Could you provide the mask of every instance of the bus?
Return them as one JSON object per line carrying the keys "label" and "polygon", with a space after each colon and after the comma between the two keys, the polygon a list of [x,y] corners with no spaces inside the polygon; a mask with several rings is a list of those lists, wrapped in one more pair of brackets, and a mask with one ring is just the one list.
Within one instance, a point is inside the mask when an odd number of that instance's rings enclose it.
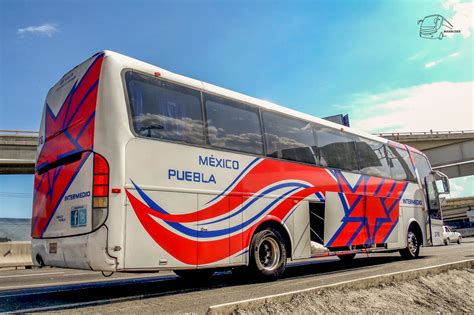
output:
{"label": "bus", "polygon": [[342,260],[352,260],[356,254],[399,251],[404,258],[419,257],[420,247],[443,242],[439,195],[450,191],[448,180],[444,174],[432,170],[426,156],[414,148],[293,110],[180,75],[111,51],[101,51],[64,75],[47,93],[40,129],[35,174],[32,219],[32,257],[35,264],[106,272],[174,270],[181,277],[202,277],[220,269],[232,269],[266,279],[275,279],[282,275],[288,262],[335,255]]}

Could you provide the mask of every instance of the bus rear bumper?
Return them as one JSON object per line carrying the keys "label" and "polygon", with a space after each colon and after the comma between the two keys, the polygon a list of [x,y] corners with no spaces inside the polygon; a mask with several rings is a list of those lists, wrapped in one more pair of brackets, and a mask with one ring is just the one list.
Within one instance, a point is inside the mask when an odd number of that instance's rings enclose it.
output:
{"label": "bus rear bumper", "polygon": [[107,228],[104,225],[95,232],[85,235],[60,238],[42,239],[32,239],[32,259],[36,266],[44,265],[65,268],[101,271],[116,271],[117,267],[117,259],[109,255],[107,249]]}

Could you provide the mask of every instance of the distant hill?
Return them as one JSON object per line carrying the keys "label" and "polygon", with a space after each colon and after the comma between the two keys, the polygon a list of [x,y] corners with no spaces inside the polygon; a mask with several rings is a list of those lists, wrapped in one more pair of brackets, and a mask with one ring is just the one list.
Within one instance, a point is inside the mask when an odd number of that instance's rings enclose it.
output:
{"label": "distant hill", "polygon": [[31,240],[30,234],[31,228],[31,219],[7,218],[0,218],[0,240],[8,239],[12,241],[27,241]]}

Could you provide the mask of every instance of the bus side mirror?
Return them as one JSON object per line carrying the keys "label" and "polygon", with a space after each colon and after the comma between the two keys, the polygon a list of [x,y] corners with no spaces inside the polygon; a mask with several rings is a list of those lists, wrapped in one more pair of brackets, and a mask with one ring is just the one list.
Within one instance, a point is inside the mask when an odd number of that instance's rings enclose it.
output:
{"label": "bus side mirror", "polygon": [[423,22],[423,20],[418,20],[417,24],[419,25],[419,24]]}
{"label": "bus side mirror", "polygon": [[438,193],[441,194],[449,194],[450,192],[450,188],[449,179],[446,175],[441,172],[437,171],[433,171],[432,176],[433,174],[433,177],[436,181]]}
{"label": "bus side mirror", "polygon": [[446,177],[444,177],[441,179],[443,188],[444,191],[441,193],[445,194],[449,194],[450,192],[450,188],[449,179]]}

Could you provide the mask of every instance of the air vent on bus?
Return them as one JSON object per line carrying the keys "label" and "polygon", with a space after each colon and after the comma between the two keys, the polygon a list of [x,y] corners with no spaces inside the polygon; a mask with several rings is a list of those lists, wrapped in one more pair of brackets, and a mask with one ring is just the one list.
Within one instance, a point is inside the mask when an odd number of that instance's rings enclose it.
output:
{"label": "air vent on bus", "polygon": [[96,229],[103,224],[107,216],[108,207],[109,187],[109,167],[107,162],[105,158],[98,154],[94,152],[93,180],[93,184],[92,217],[92,226],[93,230]]}

